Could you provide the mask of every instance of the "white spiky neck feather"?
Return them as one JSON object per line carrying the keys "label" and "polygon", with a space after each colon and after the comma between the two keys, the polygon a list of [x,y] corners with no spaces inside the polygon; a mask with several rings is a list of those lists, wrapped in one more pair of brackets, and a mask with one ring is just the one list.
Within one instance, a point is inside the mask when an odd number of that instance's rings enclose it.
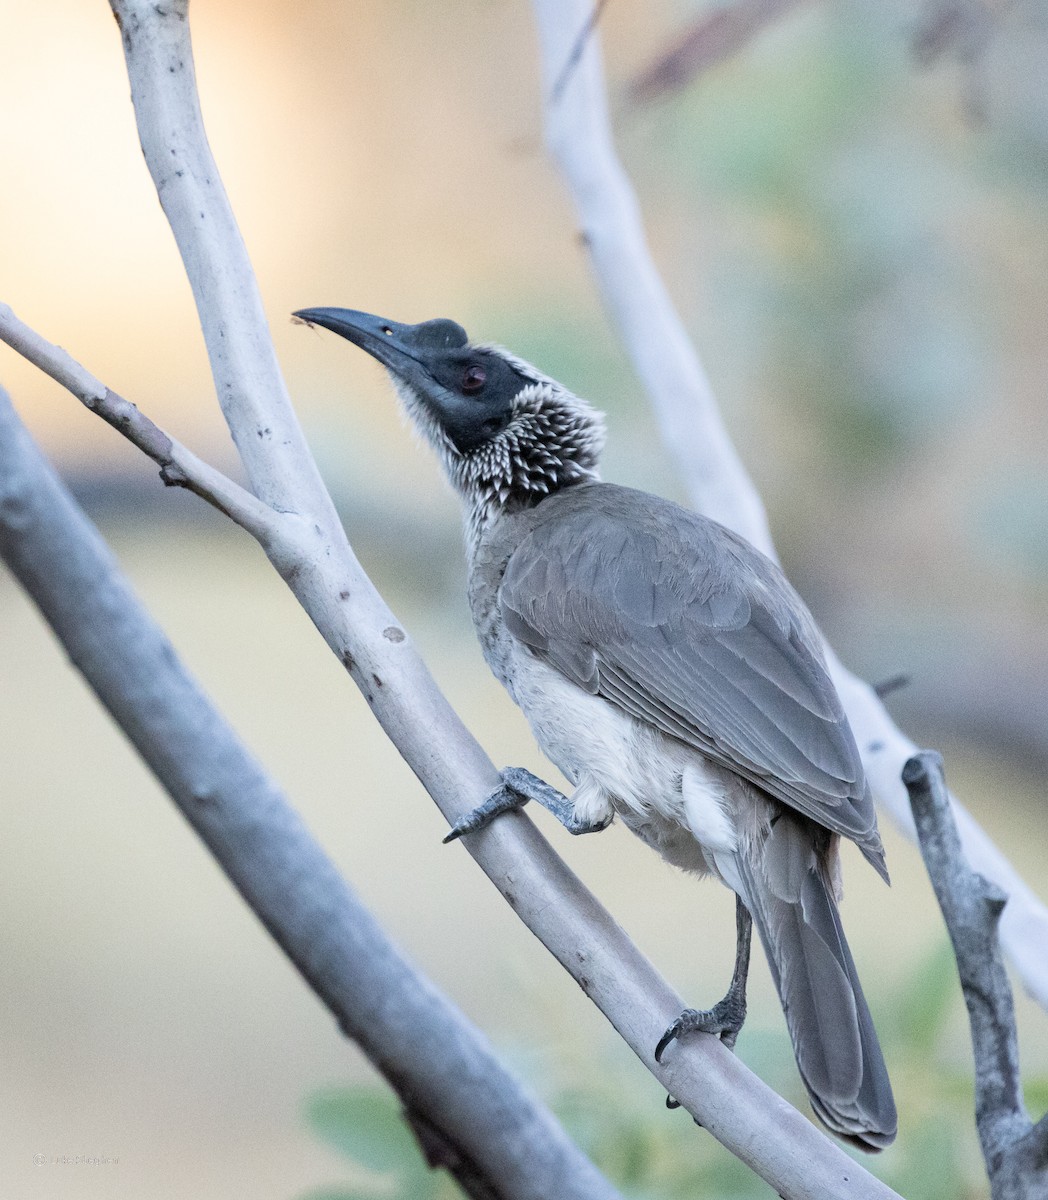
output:
{"label": "white spiky neck feather", "polygon": [[501,357],[528,383],[516,394],[510,423],[494,437],[467,453],[457,449],[435,417],[412,388],[391,371],[392,382],[409,417],[438,454],[449,479],[466,504],[468,525],[474,534],[496,513],[507,509],[532,506],[560,488],[599,479],[597,467],[605,439],[604,415],[529,363],[496,344],[479,344],[474,349]]}

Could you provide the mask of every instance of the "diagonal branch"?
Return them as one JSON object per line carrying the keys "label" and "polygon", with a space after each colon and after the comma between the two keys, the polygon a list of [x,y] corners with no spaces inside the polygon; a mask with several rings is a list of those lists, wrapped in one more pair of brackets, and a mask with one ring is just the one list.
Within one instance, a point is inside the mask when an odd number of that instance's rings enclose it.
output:
{"label": "diagonal branch", "polygon": [[497,1200],[542,1200],[556,1193],[580,1200],[622,1200],[568,1138],[554,1117],[503,1068],[485,1039],[399,952],[320,848],[293,809],[179,661],[174,648],[137,599],[107,547],[20,425],[8,398],[0,388],[0,555],[37,605],[73,661],[257,916],[340,1024],[390,1082],[411,1112],[422,1115],[444,1148],[443,1160],[460,1180],[477,1177],[487,1185],[466,1194]]}
{"label": "diagonal branch", "polygon": [[162,468],[159,475],[166,485],[184,487],[201,497],[265,544],[273,541],[278,529],[279,516],[249,492],[201,459],[162,430],[134,405],[105,386],[63,349],[48,341],[18,318],[8,305],[0,303],[0,339],[77,397],[86,407],[107,422]]}
{"label": "diagonal branch", "polygon": [[952,942],[969,1017],[975,1065],[976,1121],[994,1200],[1021,1200],[1048,1192],[1045,1118],[1034,1128],[1023,1103],[1012,993],[998,946],[997,925],[1008,899],[998,887],[973,871],[965,859],[952,814],[940,756],[926,750],[906,761],[902,777],[912,805],[920,848]]}
{"label": "diagonal branch", "polygon": [[277,363],[260,295],[241,236],[207,140],[199,104],[188,21],[189,0],[167,0],[163,5],[139,0],[109,0],[120,29],[142,149],[162,207],[176,240],[202,321],[203,332],[220,405],[230,427],[254,494],[277,511],[306,511],[330,534],[338,525],[337,516],[306,443]]}
{"label": "diagonal branch", "polygon": [[[733,528],[770,556],[776,557],[763,505],[726,431],[703,367],[652,261],[636,196],[614,149],[597,32],[592,33],[558,104],[546,104],[546,138],[573,198],[602,299],[654,407],[664,441],[697,509]],[[976,869],[999,885],[1011,897],[1001,921],[1001,938],[1028,991],[1048,1009],[1048,910],[962,806],[952,802],[966,854]],[[915,836],[905,789],[900,782],[903,764],[917,748],[895,725],[872,688],[845,669],[827,646],[830,669],[859,744],[875,798],[912,841]],[[588,15],[588,0],[532,0],[539,30],[546,96]]]}

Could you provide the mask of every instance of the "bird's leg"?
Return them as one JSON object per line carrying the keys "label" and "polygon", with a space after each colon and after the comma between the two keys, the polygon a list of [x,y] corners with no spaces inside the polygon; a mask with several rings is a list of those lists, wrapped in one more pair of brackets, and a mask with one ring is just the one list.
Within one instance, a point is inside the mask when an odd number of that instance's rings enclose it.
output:
{"label": "bird's leg", "polygon": [[688,1032],[699,1031],[717,1035],[729,1049],[733,1048],[745,1019],[746,1011],[746,988],[751,944],[752,918],[742,900],[736,896],[737,949],[735,965],[730,986],[724,998],[708,1010],[685,1009],[667,1030],[656,1047],[655,1060],[661,1062],[664,1051],[672,1041]]}
{"label": "bird's leg", "polygon": [[457,820],[443,840],[447,843],[485,826],[496,817],[533,800],[552,813],[571,834],[578,835],[599,831],[607,827],[609,820],[593,822],[578,817],[571,799],[524,768],[511,767],[501,770],[502,784],[478,806]]}

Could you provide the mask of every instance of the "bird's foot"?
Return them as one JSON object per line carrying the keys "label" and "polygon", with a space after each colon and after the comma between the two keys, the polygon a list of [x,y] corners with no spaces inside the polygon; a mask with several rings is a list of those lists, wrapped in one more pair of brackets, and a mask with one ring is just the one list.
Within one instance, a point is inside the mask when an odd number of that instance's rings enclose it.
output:
{"label": "bird's foot", "polygon": [[608,820],[595,823],[582,820],[576,815],[572,800],[524,768],[508,767],[499,772],[503,783],[478,806],[457,820],[443,840],[447,843],[485,826],[502,813],[518,808],[531,799],[552,813],[569,832],[576,835],[599,831],[607,826]]}
{"label": "bird's foot", "polygon": [[503,785],[524,799],[536,802],[552,814],[573,836],[602,831],[610,824],[611,816],[595,822],[578,816],[573,800],[526,769],[518,767],[508,767],[500,773],[503,780]]}
{"label": "bird's foot", "polygon": [[667,1030],[656,1047],[654,1059],[661,1063],[663,1054],[671,1042],[689,1032],[698,1031],[717,1035],[727,1048],[733,1049],[745,1020],[747,1008],[746,990],[751,943],[752,918],[741,898],[736,895],[737,942],[735,967],[727,994],[711,1008],[705,1010],[685,1009]]}
{"label": "bird's foot", "polygon": [[718,1036],[727,1048],[733,1049],[745,1020],[746,1012],[745,994],[732,988],[725,997],[711,1008],[705,1010],[685,1009],[664,1033],[655,1050],[655,1061],[659,1062],[670,1043],[688,1033],[699,1031]]}
{"label": "bird's foot", "polygon": [[499,815],[518,808],[527,802],[527,797],[521,795],[505,783],[494,791],[480,804],[454,822],[450,831],[443,839],[445,845],[468,833],[473,832],[486,826]]}

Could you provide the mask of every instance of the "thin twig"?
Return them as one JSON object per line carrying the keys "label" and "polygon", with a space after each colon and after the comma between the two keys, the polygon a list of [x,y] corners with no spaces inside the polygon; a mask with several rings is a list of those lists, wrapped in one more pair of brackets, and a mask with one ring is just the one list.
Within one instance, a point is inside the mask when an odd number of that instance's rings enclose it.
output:
{"label": "thin twig", "polygon": [[165,485],[183,487],[195,493],[249,532],[264,544],[272,542],[281,532],[279,515],[234,481],[202,460],[164,431],[134,405],[107,387],[63,349],[50,342],[19,319],[8,305],[0,303],[0,339],[72,393],[89,409],[108,423],[161,467],[160,476]]}
{"label": "thin twig", "polygon": [[986,52],[994,31],[995,18],[991,9],[979,0],[934,0],[927,4],[912,33],[912,53],[919,66],[926,67],[949,55],[970,66]]}
{"label": "thin twig", "polygon": [[986,121],[988,104],[986,66],[1002,11],[1007,5],[989,4],[981,0],[931,0],[916,25],[912,38],[912,53],[917,65],[927,68],[946,58],[953,58],[961,68],[960,82],[963,111],[967,120],[973,124]]}
{"label": "thin twig", "polygon": [[551,106],[559,103],[564,90],[579,62],[588,40],[597,28],[608,0],[597,0],[591,12],[573,45],[563,67],[552,88],[550,99]]}
{"label": "thin twig", "polygon": [[888,696],[911,685],[912,680],[910,675],[906,673],[898,673],[879,681],[873,685],[873,689],[879,699],[883,700]]}
{"label": "thin twig", "polygon": [[683,33],[675,38],[672,47],[661,54],[628,85],[628,93],[635,102],[646,103],[689,86],[697,76],[738,53],[754,40],[769,24],[810,0],[737,0],[733,4],[702,14]]}

